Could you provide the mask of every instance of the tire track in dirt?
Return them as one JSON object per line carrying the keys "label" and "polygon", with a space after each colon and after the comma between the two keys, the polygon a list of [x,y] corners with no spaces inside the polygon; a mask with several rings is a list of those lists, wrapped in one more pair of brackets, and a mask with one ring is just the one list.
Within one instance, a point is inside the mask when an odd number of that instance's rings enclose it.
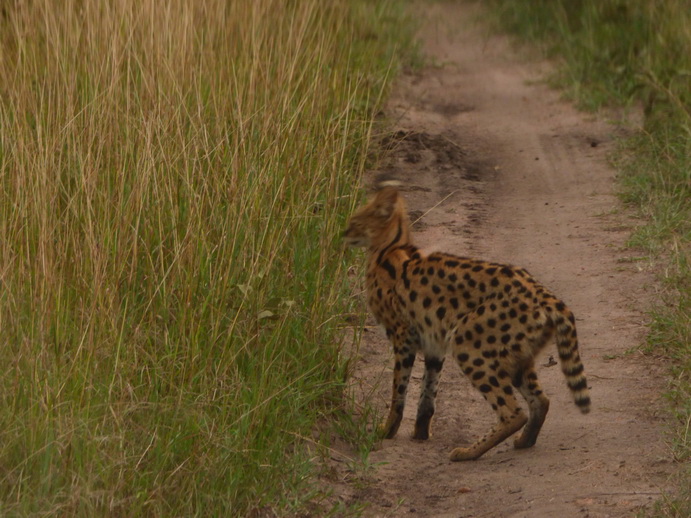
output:
{"label": "tire track in dirt", "polygon": [[[536,447],[514,451],[510,439],[475,462],[451,463],[447,457],[452,448],[470,443],[493,423],[494,413],[451,361],[447,362],[440,387],[432,438],[424,443],[410,440],[422,371],[421,360],[414,370],[404,421],[398,435],[369,456],[374,468],[357,484],[344,482],[353,476],[343,465],[336,466],[335,494],[345,502],[367,504],[366,516],[495,517],[625,517],[654,501],[669,485],[668,478],[674,467],[663,438],[666,405],[661,399],[664,368],[628,351],[642,342],[645,330],[643,313],[652,283],[651,275],[626,258],[633,253],[622,248],[632,223],[619,210],[614,194],[614,173],[605,163],[615,128],[577,111],[543,85],[528,84],[544,75],[541,66],[521,63],[504,38],[489,36],[473,24],[477,11],[476,3],[425,3],[427,20],[422,31],[425,50],[434,64],[417,75],[403,75],[386,111],[389,119],[397,122],[393,133],[382,142],[390,149],[389,160],[375,175],[401,179],[413,218],[423,216],[416,226],[417,245],[523,266],[565,300],[576,314],[582,355],[592,390],[593,412],[583,417],[572,401],[561,372],[549,362],[557,347],[549,346],[538,361],[540,379],[551,401],[550,411]],[[359,351],[360,359],[353,381],[357,393],[374,395],[383,416],[387,410],[393,357],[383,332],[370,320]]]}

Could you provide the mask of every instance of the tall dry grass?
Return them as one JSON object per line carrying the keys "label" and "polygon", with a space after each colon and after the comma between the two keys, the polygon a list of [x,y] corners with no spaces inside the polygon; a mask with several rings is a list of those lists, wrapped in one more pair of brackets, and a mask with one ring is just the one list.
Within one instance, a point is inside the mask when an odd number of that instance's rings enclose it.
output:
{"label": "tall dry grass", "polygon": [[191,515],[218,516],[291,509],[303,501],[310,468],[300,442],[320,415],[339,402],[344,365],[338,345],[337,318],[349,307],[339,240],[343,218],[355,201],[352,192],[365,161],[372,116],[391,68],[401,10],[396,1],[225,0],[113,0],[3,1],[0,16],[0,346],[5,363],[0,373],[0,513],[6,515]]}

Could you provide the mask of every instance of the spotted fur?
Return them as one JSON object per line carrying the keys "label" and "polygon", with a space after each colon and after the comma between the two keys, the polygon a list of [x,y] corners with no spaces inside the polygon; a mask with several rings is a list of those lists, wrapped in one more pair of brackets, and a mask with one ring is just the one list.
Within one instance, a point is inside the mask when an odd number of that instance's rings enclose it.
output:
{"label": "spotted fur", "polygon": [[[380,427],[383,437],[394,438],[401,423],[409,378],[418,351],[424,356],[425,370],[413,437],[422,440],[428,439],[440,374],[449,349],[461,369],[497,413],[498,421],[483,437],[468,448],[455,448],[451,453],[451,461],[476,459],[523,427],[522,432],[514,442],[515,448],[527,448],[535,444],[549,408],[549,401],[540,387],[534,365],[535,357],[551,338],[555,337],[561,368],[576,404],[584,414],[590,410],[590,397],[583,366],[579,354],[574,314],[561,301],[522,268],[443,253],[424,254],[413,245],[405,203],[394,187],[384,187],[372,200],[353,215],[345,232],[345,239],[348,245],[368,248],[366,284],[368,305],[392,343],[395,357],[392,401],[388,418]],[[522,410],[516,398],[517,391],[527,401],[528,415]]]}

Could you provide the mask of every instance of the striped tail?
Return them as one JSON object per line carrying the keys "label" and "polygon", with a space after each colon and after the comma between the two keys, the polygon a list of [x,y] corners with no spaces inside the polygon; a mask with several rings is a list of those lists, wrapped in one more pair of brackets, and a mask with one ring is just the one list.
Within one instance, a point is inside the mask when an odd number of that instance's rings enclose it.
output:
{"label": "striped tail", "polygon": [[583,365],[578,350],[578,342],[574,314],[561,302],[556,302],[555,307],[557,314],[552,318],[556,328],[556,343],[562,371],[566,379],[568,387],[572,391],[575,403],[584,415],[590,411],[590,400],[589,391]]}

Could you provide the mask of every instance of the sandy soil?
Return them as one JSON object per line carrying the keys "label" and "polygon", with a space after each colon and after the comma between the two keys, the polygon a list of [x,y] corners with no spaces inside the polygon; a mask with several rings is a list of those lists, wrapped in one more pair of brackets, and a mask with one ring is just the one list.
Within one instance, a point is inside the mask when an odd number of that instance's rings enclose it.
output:
{"label": "sandy soil", "polygon": [[[364,474],[350,472],[346,463],[337,463],[331,483],[337,497],[347,504],[366,504],[365,516],[494,517],[629,517],[658,498],[668,486],[674,466],[665,440],[664,367],[633,353],[645,336],[644,315],[653,285],[651,275],[634,259],[636,254],[623,246],[633,222],[614,197],[614,171],[606,164],[617,128],[578,111],[537,80],[544,76],[547,64],[526,63],[518,57],[505,38],[491,36],[475,24],[476,5],[465,3],[428,3],[422,38],[431,66],[401,78],[385,113],[395,128],[382,144],[390,148],[389,159],[369,180],[382,175],[402,180],[413,218],[422,217],[415,227],[419,246],[521,265],[563,298],[576,314],[582,356],[592,391],[593,412],[584,417],[574,405],[556,361],[556,347],[548,348],[538,363],[541,382],[551,400],[550,411],[536,447],[515,451],[510,440],[473,462],[453,463],[447,459],[451,448],[469,444],[492,424],[495,415],[451,361],[446,364],[440,388],[432,438],[424,443],[410,440],[423,364],[418,360],[410,388],[404,421],[396,439],[386,440],[368,458],[373,468]],[[370,322],[365,333],[353,382],[359,394],[372,394],[383,416],[387,409],[392,371],[392,355],[383,331]]]}

